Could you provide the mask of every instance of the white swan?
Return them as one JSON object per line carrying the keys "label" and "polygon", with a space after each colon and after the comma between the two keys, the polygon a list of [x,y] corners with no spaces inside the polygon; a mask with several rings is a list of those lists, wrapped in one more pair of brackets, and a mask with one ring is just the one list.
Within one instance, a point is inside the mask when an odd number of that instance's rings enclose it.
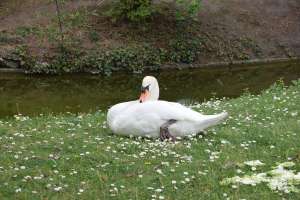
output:
{"label": "white swan", "polygon": [[196,134],[211,126],[218,124],[228,116],[227,112],[214,115],[203,115],[184,106],[178,103],[176,103],[158,100],[159,96],[159,87],[156,78],[151,76],[147,76],[143,79],[141,96],[139,100],[116,104],[108,110],[107,119],[108,124],[113,133],[121,135],[146,136],[155,138],[159,137],[162,140],[171,138],[173,141],[177,137],[184,137],[192,134]]}

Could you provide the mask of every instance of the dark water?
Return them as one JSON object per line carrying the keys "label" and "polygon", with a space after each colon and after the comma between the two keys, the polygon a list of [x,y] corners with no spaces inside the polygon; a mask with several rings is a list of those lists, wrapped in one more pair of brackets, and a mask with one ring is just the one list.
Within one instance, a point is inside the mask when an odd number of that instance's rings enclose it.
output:
{"label": "dark water", "polygon": [[[98,109],[106,110],[109,106],[119,102],[132,100],[138,98],[141,81],[145,74],[141,75],[118,74],[110,77],[94,76],[83,74],[56,76],[34,76],[18,74],[0,74],[0,117],[5,117],[20,113],[27,115],[37,115],[41,113],[88,112],[94,111]],[[225,68],[221,70],[219,69],[202,69],[176,70],[150,73],[158,78],[161,90],[161,99],[186,103],[200,102],[213,96],[220,97],[238,97],[247,87],[251,93],[257,93],[267,88],[277,80],[282,79],[287,83],[293,80],[300,78],[300,63],[296,64],[283,64],[270,66],[242,67],[234,69]]]}

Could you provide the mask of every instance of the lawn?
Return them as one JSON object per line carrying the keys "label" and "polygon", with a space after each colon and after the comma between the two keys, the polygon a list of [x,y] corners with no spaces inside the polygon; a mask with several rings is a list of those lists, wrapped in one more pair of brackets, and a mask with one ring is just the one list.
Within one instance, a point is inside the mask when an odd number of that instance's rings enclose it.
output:
{"label": "lawn", "polygon": [[[280,163],[288,161],[295,165],[288,168],[296,174],[300,169],[300,79],[288,87],[279,82],[257,96],[246,93],[237,99],[215,99],[201,104],[191,105],[192,108],[207,114],[227,110],[230,115],[229,119],[222,124],[208,130],[205,135],[201,135],[178,141],[174,143],[142,138],[126,138],[112,135],[106,124],[106,111],[99,111],[95,113],[74,115],[69,113],[56,116],[51,115],[35,117],[16,116],[12,119],[1,119],[0,124],[0,199],[284,199],[299,199],[300,194],[294,191],[300,188],[300,180],[289,181],[289,186],[282,190],[288,182],[278,182],[278,188],[271,189],[266,182],[249,185],[238,183],[220,184],[229,178],[237,176],[242,177],[272,170]],[[253,161],[262,165],[248,166],[246,161]],[[295,189],[289,191],[290,186]]]}

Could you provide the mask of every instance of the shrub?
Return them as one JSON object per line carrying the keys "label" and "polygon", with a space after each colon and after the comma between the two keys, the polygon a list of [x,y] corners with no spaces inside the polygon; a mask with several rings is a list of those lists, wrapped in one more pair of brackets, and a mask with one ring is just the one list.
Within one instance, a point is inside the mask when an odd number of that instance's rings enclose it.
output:
{"label": "shrub", "polygon": [[109,14],[114,18],[114,20],[121,18],[125,18],[130,20],[131,21],[141,21],[151,16],[154,10],[152,3],[152,0],[120,0],[114,4],[112,9],[111,9]]}
{"label": "shrub", "polygon": [[170,45],[170,60],[174,62],[181,63],[190,63],[194,62],[197,58],[199,54],[202,47],[202,44],[199,38],[193,38],[195,39],[190,39],[184,40],[186,39],[176,40],[172,41]]}
{"label": "shrub", "polygon": [[91,72],[95,72],[106,75],[109,75],[115,71],[126,71],[134,73],[141,73],[147,67],[148,69],[157,70],[162,64],[167,62],[186,63],[191,63],[196,60],[202,48],[201,41],[199,38],[187,39],[183,38],[172,41],[166,49],[152,47],[146,44],[139,46],[119,47],[114,49],[100,50],[92,50],[88,52],[81,52],[74,48],[62,46],[58,54],[51,58],[50,58],[48,63],[39,61],[37,59],[30,57],[24,48],[19,48],[17,52],[25,64],[26,69],[28,73],[41,73],[54,74],[68,72],[77,72],[82,71]]}
{"label": "shrub", "polygon": [[163,62],[165,57],[165,54],[163,50],[159,49],[158,50],[147,46],[143,47],[130,47],[120,48],[104,51],[98,51],[91,53],[87,55],[80,61],[79,65],[86,69],[91,69],[96,70],[100,73],[107,75],[109,75],[114,71],[120,71],[120,70],[133,72],[134,73],[140,73],[144,70],[145,66],[149,66],[153,69],[157,69]]}
{"label": "shrub", "polygon": [[177,19],[181,20],[189,17],[193,17],[197,14],[200,9],[201,5],[201,0],[176,0],[176,4],[178,9],[177,10],[176,15]]}
{"label": "shrub", "polygon": [[[112,16],[114,20],[122,18],[125,18],[131,21],[137,22],[142,21],[152,16],[152,14],[158,11],[156,6],[154,6],[153,0],[118,0],[113,6],[113,8],[109,11],[109,15],[111,15]],[[176,5],[177,13],[176,17],[182,19],[188,16],[192,16],[199,12],[201,0],[177,0],[175,1]]]}

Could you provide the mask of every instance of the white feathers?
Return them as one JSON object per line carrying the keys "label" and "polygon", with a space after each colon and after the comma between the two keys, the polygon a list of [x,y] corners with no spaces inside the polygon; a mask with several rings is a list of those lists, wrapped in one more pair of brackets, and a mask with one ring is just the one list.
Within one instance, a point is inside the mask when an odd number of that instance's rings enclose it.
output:
{"label": "white feathers", "polygon": [[149,86],[149,91],[148,100],[142,103],[138,101],[132,101],[118,104],[109,109],[107,119],[109,126],[114,133],[124,135],[159,137],[160,128],[164,123],[170,120],[176,120],[176,123],[170,125],[169,130],[172,135],[176,137],[180,137],[198,133],[211,126],[218,124],[228,116],[226,112],[215,115],[203,115],[178,103],[157,100],[159,92],[157,80],[153,77],[146,76],[143,81],[142,87],[146,87]]}

